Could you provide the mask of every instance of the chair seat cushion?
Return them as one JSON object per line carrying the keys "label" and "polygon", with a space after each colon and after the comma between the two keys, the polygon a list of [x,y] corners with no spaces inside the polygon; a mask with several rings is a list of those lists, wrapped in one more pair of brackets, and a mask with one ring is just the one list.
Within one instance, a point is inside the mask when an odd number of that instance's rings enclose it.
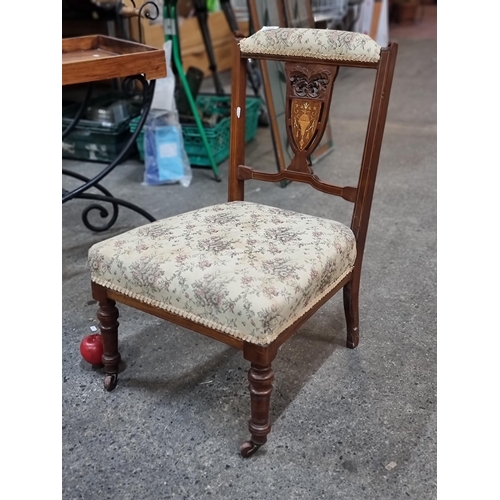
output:
{"label": "chair seat cushion", "polygon": [[138,300],[240,339],[259,345],[267,345],[336,286],[352,269],[356,256],[355,237],[351,230],[341,223],[255,203],[245,202],[230,202],[196,210],[148,224],[96,244],[89,249],[89,263],[93,282]]}
{"label": "chair seat cushion", "polygon": [[240,40],[239,45],[242,54],[246,56],[266,55],[308,57],[317,59],[337,61],[370,62],[375,63],[379,61],[381,47],[369,36],[361,33],[336,30],[305,28],[285,28],[265,27],[249,37]]}

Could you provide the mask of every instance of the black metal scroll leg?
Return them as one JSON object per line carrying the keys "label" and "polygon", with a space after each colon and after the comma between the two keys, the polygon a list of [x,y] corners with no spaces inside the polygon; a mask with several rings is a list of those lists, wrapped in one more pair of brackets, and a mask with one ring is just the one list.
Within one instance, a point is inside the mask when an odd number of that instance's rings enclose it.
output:
{"label": "black metal scroll leg", "polygon": [[[104,168],[100,173],[91,179],[79,174],[69,173],[67,170],[62,173],[81,180],[85,182],[77,188],[71,191],[63,190],[62,201],[63,204],[70,200],[79,198],[93,200],[101,202],[111,203],[113,208],[113,213],[110,220],[103,226],[96,226],[90,223],[88,219],[88,215],[91,210],[99,210],[102,218],[106,217],[110,214],[102,205],[94,204],[86,208],[82,214],[82,219],[86,227],[94,231],[104,231],[108,229],[115,223],[118,213],[118,205],[121,205],[142,215],[151,222],[156,220],[152,215],[139,207],[129,202],[113,197],[110,193],[98,183],[111,172],[125,157],[134,144],[143,127],[150,109],[154,92],[155,84],[154,80],[148,82],[143,75],[135,75],[125,78],[123,85],[123,90],[133,96],[135,88],[135,83],[138,82],[142,85],[143,102],[138,125],[136,129],[122,150],[111,163]],[[73,121],[69,127],[75,127],[83,112],[84,105],[81,106],[82,112]],[[103,195],[87,193],[90,188],[95,188],[101,191]],[[88,90],[87,101],[90,93]],[[65,130],[66,136],[68,129]]]}
{"label": "black metal scroll leg", "polygon": [[93,84],[91,82],[87,87],[86,95],[85,96],[77,111],[77,112],[71,123],[65,129],[62,134],[62,141],[66,138],[71,131],[73,131],[83,115],[83,113],[91,96],[93,88]]}

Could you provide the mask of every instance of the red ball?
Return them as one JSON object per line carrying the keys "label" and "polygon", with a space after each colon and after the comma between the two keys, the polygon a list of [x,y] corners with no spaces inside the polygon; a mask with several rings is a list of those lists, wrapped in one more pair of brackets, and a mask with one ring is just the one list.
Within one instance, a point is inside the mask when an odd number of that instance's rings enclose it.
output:
{"label": "red ball", "polygon": [[95,366],[102,366],[102,357],[103,351],[102,338],[100,334],[93,334],[85,337],[82,341],[80,345],[80,352],[83,358],[89,363]]}

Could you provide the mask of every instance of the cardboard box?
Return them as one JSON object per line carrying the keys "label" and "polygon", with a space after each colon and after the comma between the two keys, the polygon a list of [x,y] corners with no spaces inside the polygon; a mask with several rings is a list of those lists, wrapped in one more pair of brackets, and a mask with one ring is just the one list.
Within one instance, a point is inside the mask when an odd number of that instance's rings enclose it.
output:
{"label": "cardboard box", "polygon": [[[191,17],[180,23],[179,30],[182,63],[185,72],[191,66],[195,67],[203,71],[206,76],[210,75],[209,62],[201,30],[198,21],[196,17]],[[220,72],[229,70],[231,67],[232,47],[234,38],[223,11],[208,13],[208,27],[218,71]],[[240,30],[244,35],[248,35],[249,29],[249,22],[239,22]]]}

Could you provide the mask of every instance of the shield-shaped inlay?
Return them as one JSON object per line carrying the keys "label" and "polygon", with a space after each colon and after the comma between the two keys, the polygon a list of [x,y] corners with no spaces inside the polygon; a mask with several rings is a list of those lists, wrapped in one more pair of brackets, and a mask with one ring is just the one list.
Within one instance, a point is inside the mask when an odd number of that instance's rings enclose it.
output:
{"label": "shield-shaped inlay", "polygon": [[291,121],[293,137],[295,144],[299,151],[305,150],[309,145],[314,136],[314,133],[317,127],[321,108],[321,103],[316,101],[305,99],[292,99],[292,119]]}

